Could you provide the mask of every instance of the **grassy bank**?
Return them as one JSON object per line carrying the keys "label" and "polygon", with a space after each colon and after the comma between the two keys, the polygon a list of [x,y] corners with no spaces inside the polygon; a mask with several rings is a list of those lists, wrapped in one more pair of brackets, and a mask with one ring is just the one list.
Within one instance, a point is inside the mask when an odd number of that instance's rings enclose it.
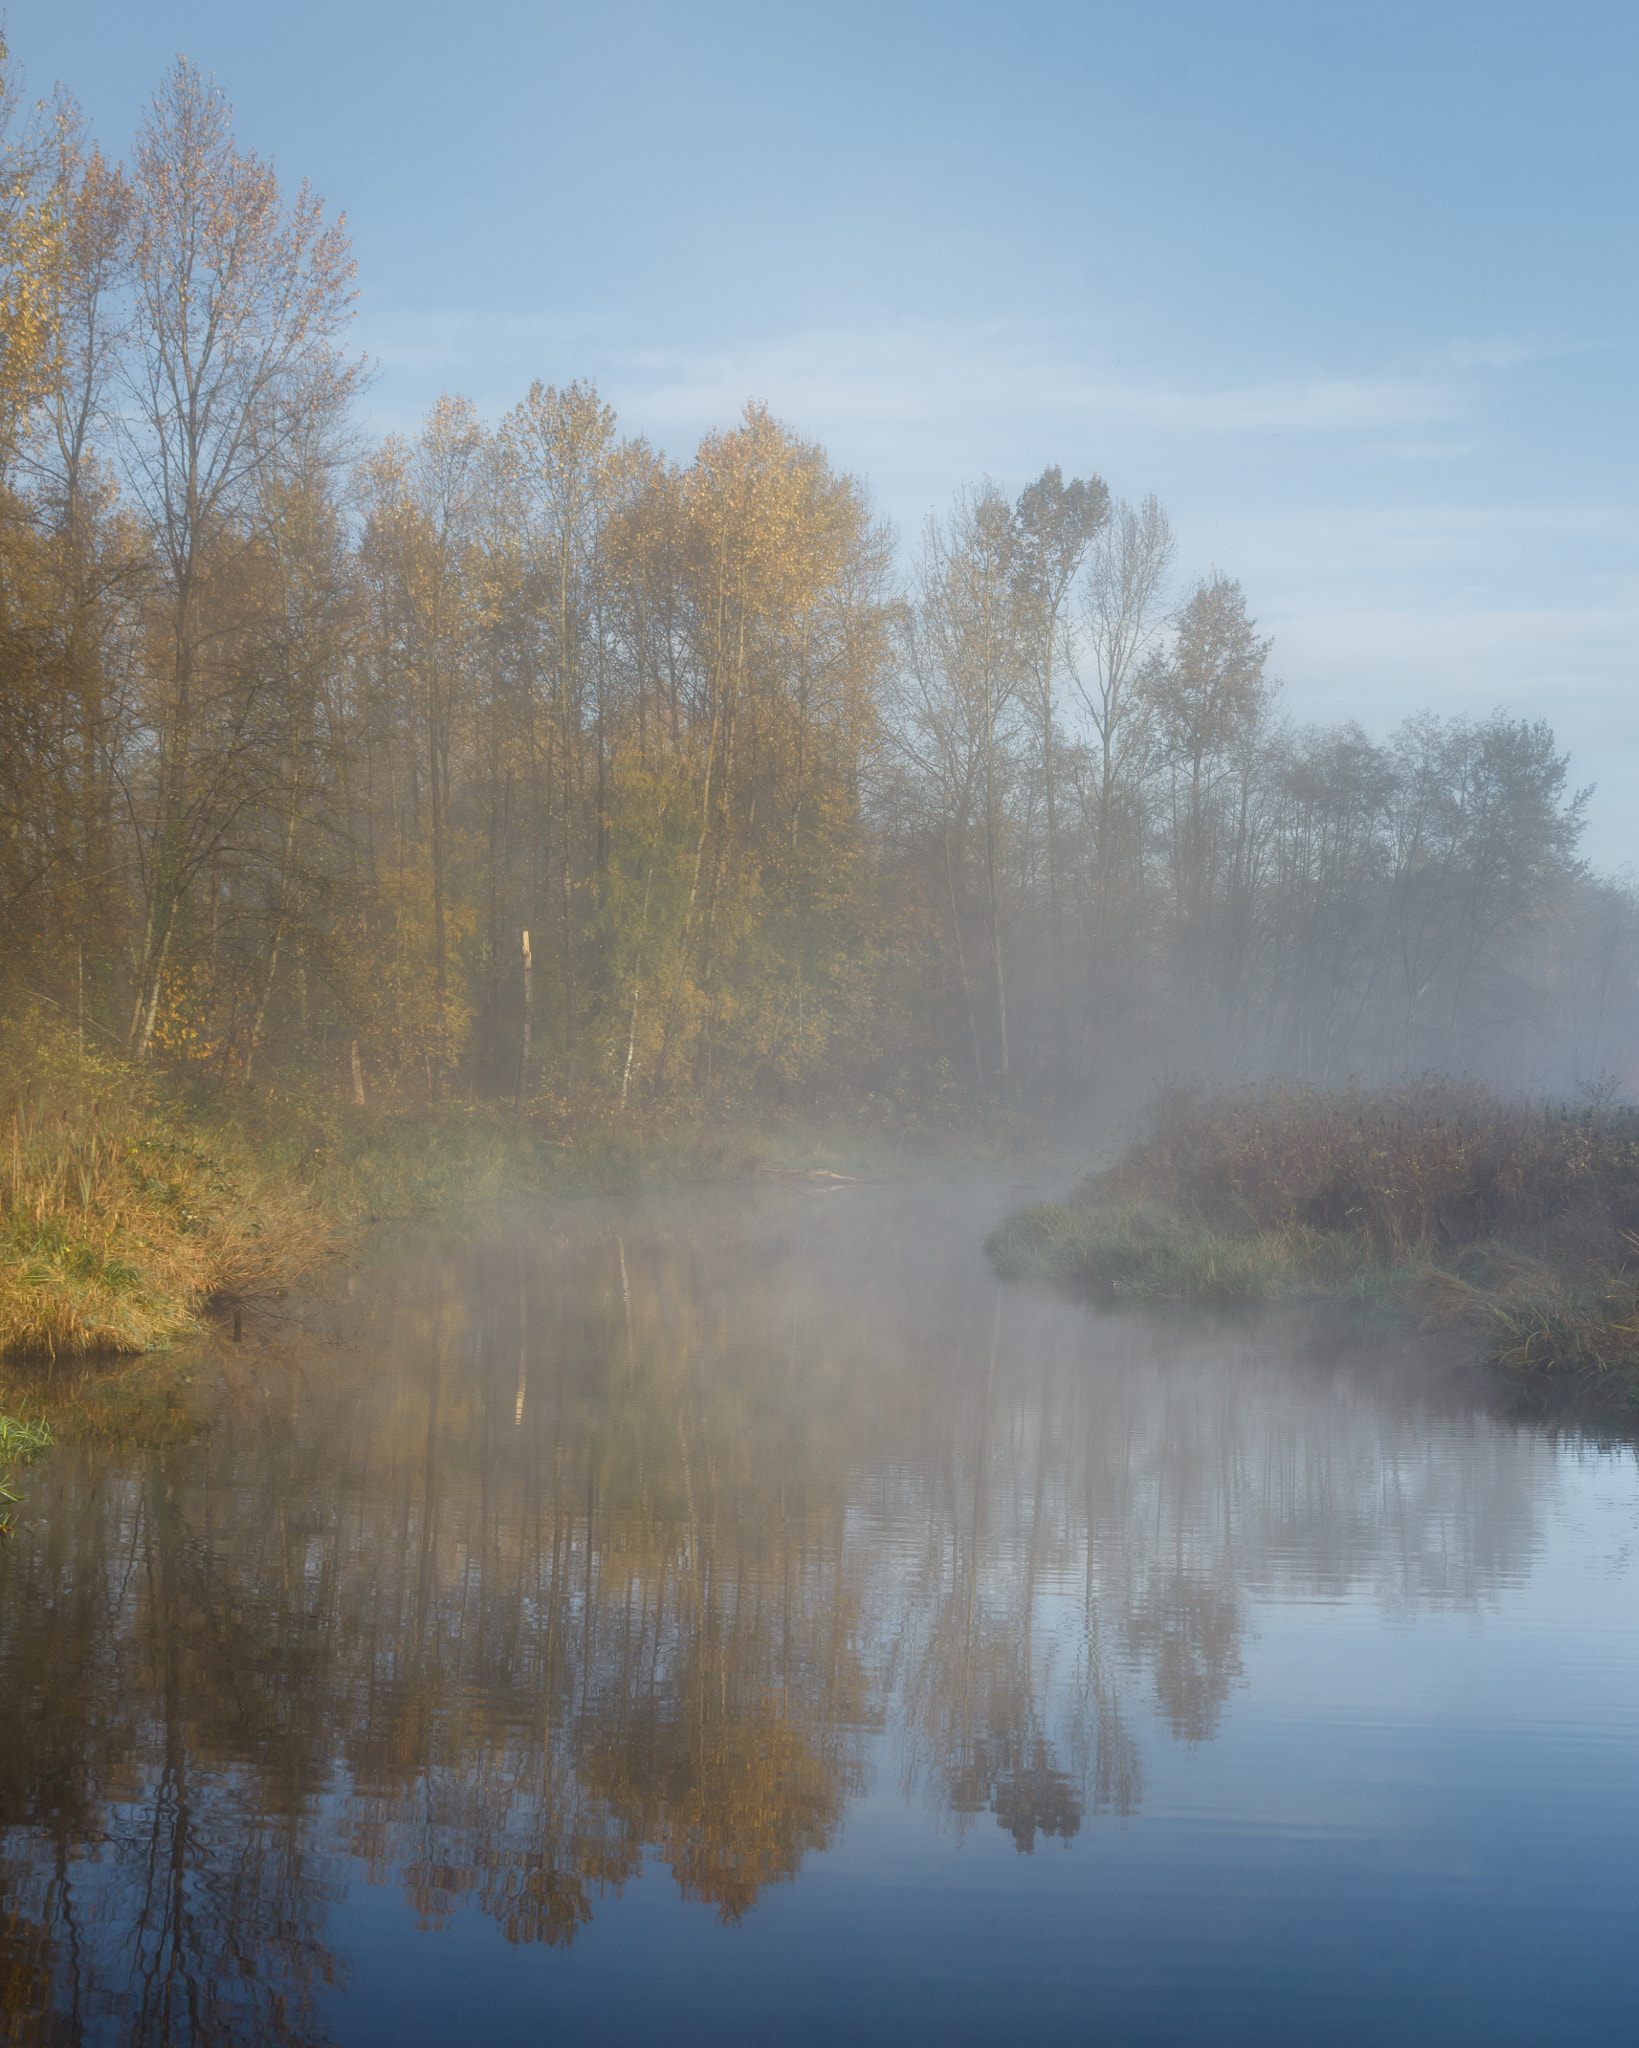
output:
{"label": "grassy bank", "polygon": [[1066,1201],[1020,1211],[998,1228],[987,1248],[1001,1272],[1075,1278],[1129,1299],[1242,1302],[1321,1294],[1399,1307],[1428,1324],[1458,1324],[1472,1332],[1484,1356],[1511,1373],[1625,1401],[1639,1400],[1639,1113],[1596,1101],[1571,1109],[1507,1099],[1477,1086],[1434,1079],[1383,1090],[1333,1092],[1274,1085],[1212,1098],[1180,1091],[1161,1100],[1146,1135],[1110,1169],[1081,1184]]}
{"label": "grassy bank", "polygon": [[72,1034],[15,1022],[0,1030],[0,1358],[153,1352],[196,1330],[209,1307],[277,1293],[378,1221],[489,1199],[656,1186],[815,1165],[868,1174],[910,1150],[1001,1157],[1037,1135],[1014,1120],[886,1122],[867,1112],[816,1131],[620,1112],[615,1104],[542,1097],[524,1118],[476,1103],[355,1108],[326,1094],[284,1091],[191,1098],[167,1088],[164,1078],[78,1045]]}

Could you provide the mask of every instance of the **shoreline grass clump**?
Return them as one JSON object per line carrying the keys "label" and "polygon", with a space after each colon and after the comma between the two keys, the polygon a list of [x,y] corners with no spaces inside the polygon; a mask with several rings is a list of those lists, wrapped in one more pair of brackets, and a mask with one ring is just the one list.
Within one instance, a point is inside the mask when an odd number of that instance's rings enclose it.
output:
{"label": "shoreline grass clump", "polygon": [[29,1422],[20,1417],[0,1413],[0,1539],[13,1534],[13,1511],[24,1497],[13,1489],[11,1482],[18,1467],[30,1462],[53,1443],[53,1432],[45,1421]]}
{"label": "shoreline grass clump", "polygon": [[189,1120],[144,1075],[61,1037],[26,1034],[14,1027],[0,1037],[0,1060],[11,1080],[0,1098],[0,1354],[76,1355],[101,1351],[138,1352],[162,1347],[196,1326],[200,1308],[213,1297],[270,1292],[333,1247],[341,1220],[303,1181],[259,1158],[246,1134],[227,1123]]}
{"label": "shoreline grass clump", "polygon": [[1310,1294],[1398,1305],[1425,1322],[1467,1328],[1491,1361],[1516,1375],[1639,1400],[1639,1113],[1596,1096],[1576,1106],[1530,1103],[1469,1083],[1433,1077],[1388,1088],[1332,1090],[1273,1084],[1217,1095],[1174,1089],[1158,1101],[1145,1134],[1110,1168],[1080,1184],[1066,1201],[1017,1212],[997,1229],[986,1248],[1003,1274],[1070,1277],[1132,1300],[1255,1301]]}
{"label": "shoreline grass clump", "polygon": [[1009,1276],[1061,1276],[1092,1281],[1127,1299],[1226,1302],[1274,1299],[1288,1288],[1295,1274],[1284,1247],[1270,1238],[1228,1236],[1181,1212],[1144,1199],[1086,1200],[1079,1192],[1066,1202],[1047,1204],[1015,1214],[992,1235],[987,1247],[996,1266]]}

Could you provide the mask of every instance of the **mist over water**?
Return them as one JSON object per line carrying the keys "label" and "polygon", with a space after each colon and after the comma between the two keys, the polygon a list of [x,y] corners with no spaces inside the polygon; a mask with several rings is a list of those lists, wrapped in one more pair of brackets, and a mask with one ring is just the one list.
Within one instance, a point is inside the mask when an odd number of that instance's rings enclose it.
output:
{"label": "mist over water", "polygon": [[975,1247],[1017,1190],[997,1180],[810,1194],[772,1183],[380,1235],[328,1298],[192,1359],[204,1430],[164,1449],[63,1448],[31,1484],[29,1539],[0,1551],[0,1684],[13,1706],[0,1771],[4,1954],[19,2039],[427,2040],[552,2030],[580,2039],[1000,2039],[1021,2010],[1039,2038],[1083,2038],[1095,2018],[1122,2039],[1611,2040],[1631,2018],[1638,1799],[1634,1456],[1501,1418],[1437,1351],[1323,1317],[1113,1313],[1047,1288],[996,1285]]}
{"label": "mist over water", "polygon": [[[1639,896],[1619,780],[1632,694],[1631,266],[1617,265],[1628,22],[1568,37],[1412,17],[1170,19],[1152,10],[776,12],[473,9],[456,21],[199,8],[184,38],[155,10],[61,0],[0,58],[0,2018],[18,2048],[405,2048],[474,2042],[1577,2048],[1639,2040]],[[1099,1169],[1074,1188],[931,1160],[1070,1157]]]}

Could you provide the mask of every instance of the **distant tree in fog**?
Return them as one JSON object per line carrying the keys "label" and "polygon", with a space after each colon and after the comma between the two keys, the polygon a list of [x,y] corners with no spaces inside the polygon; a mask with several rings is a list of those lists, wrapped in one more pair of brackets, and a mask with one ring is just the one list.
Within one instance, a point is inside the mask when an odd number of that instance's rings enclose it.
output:
{"label": "distant tree in fog", "polygon": [[1057,776],[1059,741],[1055,711],[1055,688],[1058,669],[1069,653],[1066,606],[1089,549],[1110,515],[1109,491],[1101,478],[1073,479],[1067,486],[1057,465],[1050,467],[1020,495],[1017,506],[1020,595],[1039,727],[1037,737],[1045,800],[1050,998],[1055,1067],[1063,1061],[1063,948]]}

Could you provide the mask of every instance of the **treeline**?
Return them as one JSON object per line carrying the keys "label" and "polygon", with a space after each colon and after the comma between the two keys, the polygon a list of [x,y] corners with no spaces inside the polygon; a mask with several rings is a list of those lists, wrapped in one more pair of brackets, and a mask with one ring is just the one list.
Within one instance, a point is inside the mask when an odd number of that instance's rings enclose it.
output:
{"label": "treeline", "polygon": [[0,943],[7,994],[217,1086],[312,1069],[351,1089],[652,1104],[859,1097],[906,1106],[977,1092],[1090,1105],[1165,1068],[1337,1078],[1440,1064],[1559,1083],[1623,1065],[1635,1045],[1639,918],[1629,889],[1590,878],[1577,856],[1582,806],[1545,724],[1415,718],[1389,739],[1288,723],[1238,584],[1181,581],[1165,513],[1050,468],[1014,502],[986,483],[930,523],[910,579],[860,483],[756,405],[681,466],[619,428],[592,386],[535,387],[496,425],[446,396],[413,436],[364,445],[354,417],[366,370],[342,345],[354,289],[344,227],[237,145],[222,97],[184,61],[161,86],[124,168],[102,158],[67,96],[27,113],[9,86],[0,311]]}

